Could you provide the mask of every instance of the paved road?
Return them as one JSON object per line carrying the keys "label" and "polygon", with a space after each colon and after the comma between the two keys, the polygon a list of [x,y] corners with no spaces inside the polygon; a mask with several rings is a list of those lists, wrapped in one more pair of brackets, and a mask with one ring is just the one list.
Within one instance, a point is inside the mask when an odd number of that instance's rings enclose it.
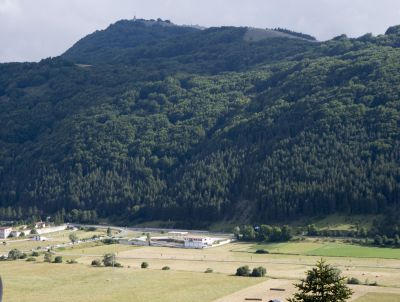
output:
{"label": "paved road", "polygon": [[91,225],[71,223],[69,225],[77,227],[87,227],[106,228],[110,228],[114,230],[118,230],[122,232],[122,233],[118,235],[121,236],[126,232],[131,231],[144,233],[155,232],[160,232],[158,233],[165,232],[165,233],[172,232],[186,232],[194,234],[204,234],[216,236],[231,237],[235,236],[231,233],[217,232],[211,232],[203,230],[193,230],[183,229],[161,228],[151,228],[143,227],[145,228],[133,227],[128,227],[108,225]]}

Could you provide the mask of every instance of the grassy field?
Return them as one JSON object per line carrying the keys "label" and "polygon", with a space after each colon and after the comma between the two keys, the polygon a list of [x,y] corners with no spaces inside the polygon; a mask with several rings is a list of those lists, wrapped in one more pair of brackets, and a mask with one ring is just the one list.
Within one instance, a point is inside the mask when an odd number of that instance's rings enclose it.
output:
{"label": "grassy field", "polygon": [[60,302],[68,301],[81,302],[93,301],[100,302],[123,301],[134,301],[138,302],[152,301],[156,302],[195,301],[207,302],[265,280],[264,278],[242,278],[213,273],[209,274],[201,273],[120,268],[94,268],[81,264],[62,264],[28,263],[21,261],[5,262],[0,264],[5,291],[3,300],[10,302],[40,301],[45,302],[55,301]]}
{"label": "grassy field", "polygon": [[330,257],[343,257],[366,258],[400,259],[400,249],[373,247],[367,247],[343,243],[341,242],[306,241],[304,242],[294,242],[274,244],[259,244],[253,245],[249,251],[251,252],[260,249],[265,249],[272,253],[277,253],[299,255]]}
{"label": "grassy field", "polygon": [[375,293],[370,293],[356,300],[356,302],[400,302],[400,295],[393,294]]}
{"label": "grassy field", "polygon": [[[76,259],[78,264],[44,264],[42,255],[34,264],[23,260],[0,262],[0,272],[6,284],[5,301],[30,301],[37,298],[44,302],[52,302],[56,296],[58,301],[130,301],[212,301],[253,285],[260,286],[260,294],[265,294],[265,289],[260,282],[264,282],[266,278],[241,278],[233,277],[237,267],[248,264],[251,268],[262,266],[267,268],[267,275],[275,280],[283,280],[289,291],[294,281],[304,277],[305,271],[309,270],[321,256],[309,256],[310,251],[322,251],[327,255],[338,253],[342,249],[356,247],[362,249],[360,253],[353,250],[349,257],[337,257],[323,256],[329,263],[339,268],[345,277],[356,277],[362,282],[374,282],[387,287],[357,286],[359,294],[357,302],[371,302],[376,296],[368,294],[378,290],[382,293],[400,294],[400,261],[396,259],[365,258],[363,253],[370,253],[369,248],[348,245],[338,242],[304,241],[270,245],[257,245],[239,242],[203,250],[156,247],[138,247],[115,244],[103,245],[92,243],[56,251],[57,255],[62,255],[64,259]],[[89,267],[92,259],[100,259],[105,253],[117,253],[117,260],[125,267],[120,269]],[[255,254],[254,251],[260,248],[265,248],[271,251],[280,251],[275,254]],[[385,300],[376,300],[387,302],[398,301],[396,295],[384,295]],[[149,270],[140,269],[140,265],[144,260],[150,264]],[[203,273],[208,268],[212,268],[215,273],[209,274]],[[170,266],[170,271],[161,271],[163,266]],[[325,252],[325,247],[333,247]]]}
{"label": "grassy field", "polygon": [[135,248],[134,246],[122,245],[119,244],[105,245],[99,242],[95,243],[91,243],[74,246],[64,249],[59,249],[58,252],[62,254],[68,254],[75,255],[77,254],[82,256],[89,255],[103,255],[107,253],[116,253],[128,250]]}

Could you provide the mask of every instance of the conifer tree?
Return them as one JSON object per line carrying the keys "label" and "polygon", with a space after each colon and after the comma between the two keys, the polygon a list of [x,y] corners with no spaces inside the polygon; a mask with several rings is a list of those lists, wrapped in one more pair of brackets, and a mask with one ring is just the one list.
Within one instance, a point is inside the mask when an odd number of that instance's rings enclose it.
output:
{"label": "conifer tree", "polygon": [[295,284],[295,286],[299,291],[291,298],[287,300],[290,302],[343,302],[348,300],[353,293],[351,289],[346,286],[346,278],[341,276],[339,270],[326,263],[323,259],[317,262],[316,267],[315,267],[308,271],[305,279],[302,279],[300,283]]}

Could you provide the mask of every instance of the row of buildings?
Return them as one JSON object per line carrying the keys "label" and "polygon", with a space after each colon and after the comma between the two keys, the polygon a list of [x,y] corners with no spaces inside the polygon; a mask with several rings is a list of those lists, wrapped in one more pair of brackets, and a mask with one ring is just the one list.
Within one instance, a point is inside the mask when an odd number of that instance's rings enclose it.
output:
{"label": "row of buildings", "polygon": [[202,249],[216,246],[224,244],[231,242],[231,238],[217,238],[199,235],[199,234],[194,235],[187,232],[180,232],[172,231],[174,232],[169,232],[167,236],[142,236],[137,238],[127,239],[121,239],[120,242],[122,244],[137,245],[144,246],[155,246],[170,247],[181,248]]}
{"label": "row of buildings", "polygon": [[[17,230],[13,230],[12,227],[6,226],[2,226],[4,227],[0,227],[0,239],[5,239],[11,236],[14,237],[19,237],[22,232],[30,232],[30,230],[28,230],[26,226],[24,227],[22,227],[22,231]],[[46,227],[46,223],[41,221],[36,223],[35,222],[34,227],[36,229],[42,229]]]}

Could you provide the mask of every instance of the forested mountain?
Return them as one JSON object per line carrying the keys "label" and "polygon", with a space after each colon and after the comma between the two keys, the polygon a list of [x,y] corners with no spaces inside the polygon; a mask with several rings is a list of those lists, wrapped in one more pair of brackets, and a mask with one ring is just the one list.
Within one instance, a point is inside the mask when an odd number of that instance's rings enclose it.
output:
{"label": "forested mountain", "polygon": [[13,219],[38,214],[88,222],[103,218],[131,221],[160,219],[189,222],[195,224],[226,219],[241,221],[273,221],[332,213],[383,213],[400,206],[400,35],[398,27],[390,28],[384,36],[366,35],[354,40],[343,36],[325,42],[317,42],[303,34],[266,35],[256,39],[248,28],[223,27],[202,30],[175,26],[167,21],[119,21],[104,31],[93,33],[79,42],[62,56],[35,63],[0,64],[0,218]]}
{"label": "forested mountain", "polygon": [[257,29],[241,27],[232,27],[210,28],[203,30],[187,27],[176,26],[169,22],[137,20],[131,21],[124,20],[117,22],[103,31],[96,32],[80,40],[61,57],[74,63],[104,65],[109,64],[134,66],[144,74],[148,72],[149,68],[165,75],[185,72],[197,74],[215,74],[220,72],[246,70],[260,63],[270,63],[305,53],[316,45],[293,34],[282,33],[278,31]]}

